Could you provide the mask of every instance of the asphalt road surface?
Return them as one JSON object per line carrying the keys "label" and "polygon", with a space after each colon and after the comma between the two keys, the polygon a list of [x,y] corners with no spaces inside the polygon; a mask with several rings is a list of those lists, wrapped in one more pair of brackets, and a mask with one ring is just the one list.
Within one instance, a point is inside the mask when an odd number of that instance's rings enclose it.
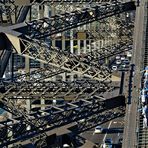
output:
{"label": "asphalt road surface", "polygon": [[124,119],[125,118],[122,117],[118,118],[103,124],[101,126],[103,129],[102,133],[98,134],[95,134],[94,131],[95,128],[92,129],[81,134],[81,136],[88,140],[93,142],[94,143],[98,144],[100,146],[103,144],[106,138],[111,138],[113,142],[113,144],[117,144],[120,138],[122,138],[123,134],[124,120]]}

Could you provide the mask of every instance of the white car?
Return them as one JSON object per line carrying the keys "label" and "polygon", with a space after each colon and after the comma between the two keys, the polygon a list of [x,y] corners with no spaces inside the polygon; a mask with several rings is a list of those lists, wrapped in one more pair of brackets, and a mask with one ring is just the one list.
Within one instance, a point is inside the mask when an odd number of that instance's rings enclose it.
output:
{"label": "white car", "polygon": [[77,122],[81,123],[84,123],[86,119],[82,119]]}
{"label": "white car", "polygon": [[116,60],[119,60],[120,58],[120,56],[118,54],[116,57]]}
{"label": "white car", "polygon": [[117,66],[113,65],[115,66],[112,66],[112,70],[115,71],[117,70]]}
{"label": "white car", "polygon": [[125,56],[123,56],[122,55],[121,60],[125,60]]}
{"label": "white car", "polygon": [[101,126],[97,126],[95,129],[94,134],[97,134],[102,133],[103,129]]}
{"label": "white car", "polygon": [[63,148],[69,148],[71,147],[67,144],[65,144],[64,143]]}
{"label": "white car", "polygon": [[146,102],[145,95],[141,95],[141,101],[142,103]]}
{"label": "white car", "polygon": [[132,56],[132,52],[128,51],[127,53],[127,57],[131,58]]}
{"label": "white car", "polygon": [[118,65],[121,64],[121,60],[116,60],[116,64]]}

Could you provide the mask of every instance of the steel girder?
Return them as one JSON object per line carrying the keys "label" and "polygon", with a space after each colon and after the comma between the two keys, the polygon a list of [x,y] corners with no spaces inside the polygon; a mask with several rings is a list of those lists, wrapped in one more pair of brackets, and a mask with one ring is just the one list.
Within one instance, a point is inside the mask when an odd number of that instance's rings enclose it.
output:
{"label": "steel girder", "polygon": [[[121,15],[119,19],[116,15],[114,18],[113,16],[111,21],[111,19],[103,19],[102,21],[98,21],[100,22],[100,27],[95,30],[88,29],[86,32],[90,34],[90,36],[92,36],[95,40],[108,38],[109,36],[112,40],[114,39],[118,41],[125,41],[132,40],[133,31],[134,27],[134,22],[132,21],[127,23],[125,19],[124,21]],[[111,27],[112,26],[114,27]]]}
{"label": "steel girder", "polygon": [[[60,14],[58,14],[49,18],[44,18],[37,20],[32,21],[30,22],[26,22],[26,30],[25,29],[24,35],[32,39],[33,38],[43,38],[51,35],[57,33],[62,32],[69,29],[75,28],[79,26],[93,22],[99,20],[112,16],[116,14],[122,13],[128,11],[135,10],[135,7],[134,2],[130,2],[126,3],[119,3],[105,4],[94,6],[96,7],[87,8],[80,10],[74,11],[70,13]],[[28,30],[28,34],[26,31],[27,30]]]}
{"label": "steel girder", "polygon": [[[34,20],[30,22],[26,22],[22,27],[18,28],[18,31],[23,33],[22,36],[26,36],[26,37],[31,39],[34,38],[43,38],[51,35],[54,34],[68,30],[72,28],[75,28],[79,26],[103,19],[123,12],[134,10],[136,9],[134,3],[135,2],[125,2],[127,3],[115,2],[117,3],[113,3],[109,4],[109,3],[97,5],[93,7],[89,8],[81,9],[83,10],[78,10],[68,13],[60,14],[53,16],[52,16],[49,18],[43,18],[38,20]],[[11,14],[10,12],[9,16]]]}
{"label": "steel girder", "polygon": [[94,63],[99,64],[98,61],[112,56],[116,55],[129,50],[132,50],[132,41],[128,40],[130,41],[123,41],[119,42],[116,44],[111,45],[102,47],[103,48],[97,48],[96,50],[92,50],[92,52],[89,52],[85,54],[81,54],[80,57],[78,54],[78,58],[82,61],[88,63]]}
{"label": "steel girder", "polygon": [[0,5],[0,24],[6,26],[16,23],[20,23],[24,22],[28,13],[28,12],[31,7],[29,6],[18,6],[13,4],[9,5],[1,5],[1,2]]}
{"label": "steel girder", "polygon": [[[76,27],[80,25],[86,24],[86,19],[91,19],[93,20],[89,22],[91,22],[96,20],[101,18],[96,18],[101,16],[95,13],[100,13],[102,16],[102,12],[97,12],[98,8],[96,7],[97,8],[95,11],[93,15],[96,15],[94,16],[90,16],[90,12],[92,13],[91,9],[92,10],[96,8],[90,9],[91,8],[84,10],[82,14],[79,12],[72,12],[72,13],[76,13],[76,16],[73,15],[69,16],[66,15],[72,14],[71,13],[63,15],[62,17],[65,17],[65,19],[55,16],[55,17],[51,19],[55,19],[52,23],[51,20],[45,20],[43,19],[38,22],[39,25],[38,25],[37,26],[37,22],[30,22],[33,23],[33,30],[36,30],[38,26],[41,25],[45,24],[48,25],[48,29],[45,29],[43,30],[47,30],[45,32],[48,30],[48,36],[49,34],[49,32],[53,30],[54,27],[56,27],[55,30],[60,29],[62,28],[58,28],[56,24],[59,23],[61,23],[58,25],[63,25],[60,27],[66,27],[70,25],[70,28]],[[19,12],[25,8],[29,9],[26,7],[28,6],[22,7],[22,5],[25,5],[25,3],[23,1],[18,3],[14,0],[11,1],[7,0],[1,0],[0,3],[0,9],[1,7],[0,16],[0,23],[3,24],[3,23],[12,24],[12,15],[15,15],[17,18],[19,15],[18,11]],[[118,4],[118,2],[116,1],[112,1],[109,3],[104,2],[108,5],[113,3]],[[30,3],[30,0],[26,0],[26,5],[31,4]],[[78,15],[80,19],[83,19],[83,23],[82,21],[77,21],[77,19]],[[72,22],[73,20],[75,23],[82,23],[80,24],[73,24]],[[29,28],[32,28],[32,24],[31,27],[29,22],[29,24]],[[46,3],[44,2],[46,1],[42,1],[42,4]],[[99,5],[103,3],[101,2],[99,2]],[[120,13],[122,12],[118,12],[118,9],[116,13]],[[62,22],[62,21],[66,23],[64,25]],[[108,7],[104,6],[107,7],[104,9],[108,9]],[[83,16],[86,14],[87,14],[87,16]],[[50,22],[51,24],[49,27],[49,24]],[[84,13],[84,11],[85,11],[87,12]],[[95,20],[94,19],[93,17],[95,17]],[[42,33],[41,38],[43,35]],[[51,1],[50,4],[52,4]],[[76,18],[75,19],[75,20],[72,19]],[[56,19],[60,19],[58,20],[56,20]],[[62,30],[64,31],[66,29]],[[45,35],[46,37],[47,35],[47,34]],[[113,15],[112,13],[111,15]],[[5,20],[4,18],[5,16]],[[69,23],[68,21],[69,19]],[[35,26],[36,24],[36,28]],[[38,33],[37,31],[36,33]],[[39,23],[40,21],[40,24]]]}
{"label": "steel girder", "polygon": [[[10,36],[12,35],[6,34],[7,37],[10,42],[16,50],[19,55],[30,57],[28,58],[34,59],[40,62],[42,62],[48,65],[62,69],[68,72],[72,72],[76,74],[80,74],[87,77],[92,78],[97,80],[102,81],[110,79],[111,76],[110,71],[107,67],[103,66],[101,66],[92,63],[88,64],[84,62],[79,61],[79,60],[77,57],[77,55],[71,54],[69,52],[63,51],[55,47],[51,47],[51,46],[44,42],[38,41],[39,40],[34,40],[34,44],[33,42],[29,42],[26,40],[20,39],[16,37],[12,38],[14,37]],[[15,38],[15,42],[13,39]]]}
{"label": "steel girder", "polygon": [[[24,106],[20,106],[20,104],[22,102],[26,103],[25,102],[25,100],[21,100],[21,101],[20,103],[20,97],[19,98],[19,99],[14,101],[15,100],[8,99],[8,95],[7,97],[2,96],[4,95],[1,95],[7,91],[6,96],[8,92],[9,95],[9,91],[12,91],[10,90],[15,88],[17,83],[15,83],[12,85],[9,83],[11,86],[10,88],[8,85],[9,90],[6,89],[4,84],[1,80],[0,82],[0,103],[1,101],[0,105],[7,110],[7,111],[12,113],[16,115],[17,116],[21,115],[20,114],[20,109],[24,109]],[[20,84],[22,84],[23,87],[24,85],[24,90],[27,86],[27,82],[21,83],[21,82],[25,80],[23,79],[30,79],[28,78],[26,77],[30,77],[30,78],[33,82],[38,82],[45,79],[53,76],[64,72],[63,70],[55,69],[51,69],[51,68],[50,66],[48,70],[47,66],[45,69],[42,69],[34,71],[31,73],[31,77],[30,74],[29,73],[24,75],[22,75],[19,77],[17,78],[20,80]],[[42,78],[38,80],[34,77],[36,74],[40,75]],[[18,93],[18,95],[20,91],[21,93],[21,90],[19,90]],[[33,86],[33,83],[32,84]]]}
{"label": "steel girder", "polygon": [[[0,0],[0,5],[18,5],[16,6],[20,5],[18,6],[26,5],[24,6],[28,5],[32,5],[36,3],[49,5],[60,4],[66,4],[81,3],[90,3],[88,4],[93,3],[108,3],[106,2],[111,3],[117,1],[115,0],[104,0],[106,1],[102,0],[90,0],[92,1],[88,0],[27,0],[23,1],[19,0]],[[120,1],[122,0],[117,0]]]}
{"label": "steel girder", "polygon": [[[15,7],[11,6],[7,6],[3,5],[5,6],[0,6],[0,22],[1,26],[4,22],[4,19],[5,21],[5,23],[10,24],[12,24],[12,15],[16,14],[15,13],[15,9],[16,11]],[[4,18],[5,16],[5,19]]]}
{"label": "steel girder", "polygon": [[[13,21],[18,23],[19,23],[23,22],[26,18],[27,14],[29,10],[29,7],[28,6],[22,7],[21,6],[20,11],[18,9],[18,7],[14,6],[7,6],[3,5],[5,6],[0,6],[0,24],[3,25],[9,25],[13,23],[14,22]],[[1,79],[3,75],[6,68],[7,64],[12,52],[10,49],[4,50],[6,49],[0,49],[0,53],[4,53],[2,54],[0,54],[0,61],[1,59],[0,70],[1,70],[0,73],[0,77]],[[14,14],[14,18],[13,19],[14,19],[12,22],[12,14],[13,16]],[[19,12],[20,13],[17,13],[18,10]],[[3,43],[2,43],[0,44],[5,44]],[[17,15],[18,14],[18,18]]]}
{"label": "steel girder", "polygon": [[24,139],[28,139],[39,134],[46,132],[57,127],[58,127],[89,117],[111,109],[125,105],[125,101],[126,100],[121,97],[117,97],[115,98],[109,99],[102,101],[96,99],[82,100],[76,101],[72,103],[67,103],[64,105],[56,107],[54,106],[50,106],[46,109],[37,111],[24,116],[16,117],[18,118],[9,119],[6,121],[0,122],[0,127],[1,125],[0,132],[0,139],[1,143],[0,146],[5,146],[16,142]]}
{"label": "steel girder", "polygon": [[12,99],[41,99],[41,98],[45,99],[59,97],[59,96],[63,98],[64,97],[69,95],[72,94],[76,97],[76,99],[80,97],[83,93],[84,94],[87,96],[85,98],[87,99],[88,98],[96,93],[101,93],[107,91],[108,91],[112,88],[109,84],[111,83],[109,82],[103,82],[99,83],[98,81],[84,80],[79,80],[71,82],[57,81],[31,81],[11,82],[3,83],[3,87],[5,87],[5,93],[0,95],[1,100],[3,100],[3,98]]}
{"label": "steel girder", "polygon": [[[132,49],[132,43],[130,42],[122,42],[122,41],[117,44],[112,45],[104,47],[100,49],[93,50],[93,52],[89,52],[85,54],[77,55],[77,60],[87,64],[100,64],[97,62],[108,57],[114,56],[115,55]],[[38,79],[42,80],[53,76],[61,73],[65,72],[65,71],[61,69],[57,69],[53,68],[47,66],[45,69],[42,69],[36,70],[30,73],[21,75],[14,78],[20,81],[22,80],[23,82],[27,77],[31,80],[34,80],[35,75],[37,74],[41,77]],[[66,54],[64,51],[62,52]]]}
{"label": "steel girder", "polygon": [[108,110],[105,112],[103,112],[100,114],[99,115],[97,114],[94,115],[83,120],[85,121],[83,123],[82,120],[80,120],[76,123],[78,123],[77,126],[76,130],[72,131],[77,134],[78,134],[82,132],[87,131],[93,127],[98,126],[96,125],[101,124],[103,123],[114,119],[115,118],[119,118],[117,117],[124,116],[125,114],[125,107],[123,106],[121,106],[110,110]]}
{"label": "steel girder", "polygon": [[[108,110],[101,113],[99,113],[95,115],[93,115],[85,119],[84,122],[81,122],[83,119],[77,122],[73,123],[73,125],[72,126],[68,128],[69,132],[71,131],[73,136],[75,137],[80,133],[88,130],[98,125],[109,121],[119,117],[124,116],[125,112],[125,107],[118,107],[111,110]],[[44,147],[46,148],[50,146],[49,144],[48,146],[47,140],[48,136],[51,136],[51,132],[50,131],[48,132],[44,132],[47,134],[41,134],[32,138],[31,138],[28,140],[23,139],[23,140],[14,144],[12,148],[22,148],[23,146],[27,146],[29,143],[32,146],[40,147]],[[61,143],[56,142],[58,146]],[[61,126],[57,129],[60,131]],[[83,139],[79,139],[83,141],[83,143],[84,143]],[[77,147],[79,146],[75,145],[73,146]],[[54,133],[53,131],[52,133]]]}
{"label": "steel girder", "polygon": [[[18,75],[13,77],[14,79],[14,81],[21,82],[25,81],[30,80],[35,82],[36,80],[39,81],[47,79],[62,73],[67,72],[61,69],[55,68],[56,67],[45,66],[44,68],[40,68],[32,71],[28,73],[22,74],[18,74]],[[5,78],[4,81],[9,81],[12,79]],[[38,77],[35,76],[38,75]],[[3,82],[3,79],[2,80]]]}
{"label": "steel girder", "polygon": [[[11,38],[12,37],[7,34],[6,35],[14,47],[21,47],[21,49],[17,48],[16,49],[18,53],[24,56],[27,56],[36,60],[47,63],[51,65],[62,69],[66,71],[73,72],[78,73],[76,74],[81,74],[87,77],[94,78],[98,80],[109,78],[110,76],[109,72],[106,67],[102,66],[99,66],[96,62],[97,59],[98,61],[100,57],[103,58],[107,57],[123,52],[123,51],[131,49],[131,48],[130,44],[122,42],[119,44],[110,47],[104,48],[106,49],[102,48],[101,51],[97,51],[97,50],[87,54],[86,56],[82,55],[78,56],[65,51],[59,50],[58,48],[54,48],[47,44],[37,40],[34,40],[34,44],[33,42],[29,42],[26,40],[21,39],[17,38],[18,42],[21,45],[16,46],[14,42],[12,42]],[[116,50],[113,51],[108,49],[112,48]],[[95,62],[91,61],[91,59],[95,59]],[[104,55],[104,51],[106,51],[105,53]],[[99,68],[99,72],[98,70]],[[104,69],[104,73],[103,71]]]}
{"label": "steel girder", "polygon": [[92,97],[96,94],[101,94],[107,91],[107,92],[111,91],[116,88],[114,87],[109,85],[109,83],[105,83],[101,82],[101,84],[96,81],[87,81],[67,82],[42,82],[36,81],[36,83],[22,82],[20,83],[13,83],[12,85],[8,84],[8,89],[7,86],[5,88],[6,92],[0,96],[1,108],[2,108],[13,114],[17,115],[15,116],[20,116],[20,111],[25,111],[29,112],[25,107],[27,98],[28,99],[31,99],[31,103],[32,103],[36,100],[45,99],[49,100],[54,98],[55,99],[61,97],[63,98],[71,95],[72,93],[72,98],[74,98],[70,100],[75,100],[79,98],[88,99]]}
{"label": "steel girder", "polygon": [[[85,69],[84,72],[88,72],[88,68]],[[35,56],[35,58],[37,58],[39,54],[39,52],[37,56]],[[26,46],[25,44],[27,44],[27,42],[26,42],[23,45]],[[73,61],[68,63],[72,63]],[[32,46],[31,44],[33,43],[30,44],[29,42],[30,45],[29,46],[31,45]],[[62,66],[60,65],[60,67]],[[28,49],[28,46],[27,46]],[[26,51],[26,48],[25,48]],[[58,65],[57,66],[59,67]],[[55,63],[54,64],[55,65]],[[96,73],[95,74],[96,75]],[[19,28],[20,29],[20,28]],[[28,36],[27,37],[28,37]],[[21,45],[20,45],[21,46]],[[34,46],[34,45],[33,45]],[[15,46],[14,46],[15,47]],[[34,58],[34,57],[33,57]],[[38,58],[39,59],[39,58]],[[41,60],[42,61],[42,60]],[[82,67],[82,66],[81,66]],[[70,67],[69,67],[70,68]],[[73,68],[73,67],[72,67]],[[75,67],[74,68],[75,68]],[[90,69],[90,68],[89,68]],[[83,72],[82,72],[83,73]],[[92,77],[91,78],[92,78]]]}

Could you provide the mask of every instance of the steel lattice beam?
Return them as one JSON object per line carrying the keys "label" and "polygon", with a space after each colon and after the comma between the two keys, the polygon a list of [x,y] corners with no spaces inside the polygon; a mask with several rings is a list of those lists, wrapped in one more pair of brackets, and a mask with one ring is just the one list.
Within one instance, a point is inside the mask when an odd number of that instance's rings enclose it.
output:
{"label": "steel lattice beam", "polygon": [[[108,3],[106,2],[111,3],[117,1],[115,0],[104,0],[106,1],[102,0],[27,0],[23,1],[19,0],[0,0],[0,5],[18,5],[16,6],[20,5],[18,6],[26,5],[24,6],[28,5],[32,5],[36,3],[49,5],[60,4],[67,4],[82,3],[91,3],[89,4],[94,3]],[[120,1],[122,0],[117,0]]]}
{"label": "steel lattice beam", "polygon": [[23,27],[26,28],[24,31],[22,36],[26,36],[26,37],[31,39],[34,38],[43,38],[51,35],[54,34],[80,26],[99,20],[109,17],[113,16],[113,15],[122,13],[127,11],[131,11],[136,9],[134,3],[135,2],[129,2],[125,3],[119,3],[105,4],[94,6],[96,7],[87,8],[80,10],[73,11],[73,12],[56,15],[49,18],[43,18],[38,20],[34,20],[30,22],[26,22]]}
{"label": "steel lattice beam", "polygon": [[[84,122],[80,122],[78,121],[77,123],[73,123],[71,127],[67,129],[70,131],[72,131],[73,135],[75,136],[82,132],[86,131],[98,125],[99,124],[101,124],[109,121],[119,117],[124,116],[125,112],[125,107],[118,107],[111,110],[108,110],[101,113],[99,113],[95,115],[93,115],[88,118],[86,118]],[[42,143],[43,144],[47,146],[47,147],[51,146],[47,144],[47,142],[46,138],[51,135],[51,131],[47,132],[44,132],[47,134],[41,134],[32,138],[28,139],[30,140],[25,140],[25,139],[20,142],[15,143],[13,147],[14,148],[22,148],[22,146],[24,146],[28,144],[30,144],[32,146],[36,146],[43,147]],[[58,129],[60,130],[60,126]],[[77,145],[74,146],[77,147]],[[75,129],[73,130],[70,129]],[[53,131],[52,133],[54,133]]]}
{"label": "steel lattice beam", "polygon": [[98,81],[84,80],[79,80],[71,82],[57,81],[31,81],[11,82],[3,83],[3,87],[5,87],[5,93],[0,95],[1,101],[3,98],[16,99],[23,99],[27,98],[31,99],[52,98],[56,96],[60,96],[62,97],[67,96],[71,94],[72,94],[78,97],[75,98],[79,98],[79,96],[83,94],[87,94],[87,97],[94,95],[94,93],[99,93],[104,92],[110,89],[110,85],[109,87],[110,82],[107,83],[103,82],[99,83]]}
{"label": "steel lattice beam", "polygon": [[116,98],[109,99],[102,101],[96,99],[82,100],[77,101],[72,103],[68,103],[64,105],[58,107],[50,106],[47,109],[38,111],[27,115],[28,116],[23,116],[12,119],[8,119],[7,121],[0,122],[1,129],[0,132],[0,139],[1,143],[0,146],[5,146],[24,139],[30,138],[34,136],[48,131],[54,128],[68,124],[94,115],[120,106],[124,106],[125,102],[124,98],[120,97],[116,97]]}
{"label": "steel lattice beam", "polygon": [[[10,84],[10,82],[6,84],[3,83],[3,87],[5,88],[5,93],[0,93],[1,107],[8,111],[9,112],[18,116],[20,115],[20,112],[21,111],[22,111],[26,108],[24,106],[20,106],[20,102],[21,104],[23,101],[23,105],[25,105],[26,99],[31,99],[31,102],[42,98],[43,99],[55,98],[56,100],[56,96],[58,98],[59,96],[64,98],[65,97],[72,94],[73,98],[73,100],[75,100],[79,98],[85,94],[85,98],[84,96],[83,99],[88,99],[90,98],[97,93],[97,95],[107,91],[110,91],[114,89],[115,87],[109,85],[109,82],[107,83],[102,82],[100,83],[96,81],[87,80],[85,81],[65,82],[47,82],[39,81],[33,82],[35,81],[29,82],[14,83]],[[16,110],[20,110],[20,111],[18,111]]]}
{"label": "steel lattice beam", "polygon": [[[92,68],[92,66],[88,66],[85,62],[85,64],[80,63],[75,57],[74,60],[68,59],[67,57],[57,54],[57,52],[60,52],[56,49],[52,50],[51,54],[48,54],[50,53],[46,51],[50,48],[49,47],[50,46],[46,45],[43,43],[33,44],[27,41],[20,39],[18,39],[18,42],[20,42],[20,45],[18,46],[22,47],[21,43],[26,48],[22,49],[16,49],[17,51],[26,56],[30,55],[28,56],[31,58],[33,58],[39,61],[45,62],[53,66],[55,66],[59,68],[61,68],[68,71],[73,72],[71,71],[78,73],[76,74],[80,74],[80,73],[91,78],[98,77],[100,76],[101,71],[97,71],[98,66],[94,65]],[[93,10],[93,12],[92,12],[92,8],[91,11],[86,9],[87,10],[80,12],[84,15],[86,13],[91,13],[89,12],[95,13],[97,15],[96,11]],[[46,55],[48,55],[51,57],[57,57],[50,60],[48,58],[48,61]],[[12,42],[12,40],[8,37],[10,37],[8,34],[7,36],[10,40],[14,47],[16,47]],[[43,45],[44,44],[44,49],[42,52],[42,47],[39,47],[40,45],[43,46]],[[89,18],[86,18],[89,20],[90,15],[85,15]],[[49,32],[49,28],[47,26],[46,30],[47,32],[47,28]],[[105,8],[109,6],[105,4]],[[111,10],[112,8],[114,12],[113,6],[112,4]],[[73,13],[75,14],[79,13],[77,12]],[[28,37],[28,35],[25,35],[25,37]],[[121,3],[121,6],[118,7],[123,7]],[[31,48],[33,49],[29,50],[27,50]],[[104,8],[104,7],[102,8],[103,10]],[[42,26],[44,24],[43,22]],[[43,33],[45,33],[44,30]],[[49,49],[54,49],[52,48],[51,48]],[[21,29],[20,27],[19,30]],[[29,39],[30,41],[30,36]],[[104,73],[103,76],[104,78]],[[65,13],[64,15],[66,15]],[[55,15],[54,17],[56,17]],[[37,40],[36,42],[38,42]],[[98,10],[98,7],[97,8]],[[70,16],[71,18],[71,15]],[[41,31],[41,28],[40,29]]]}
{"label": "steel lattice beam", "polygon": [[[110,37],[112,39],[118,40],[116,39],[123,41],[123,40],[126,41],[132,40],[132,38],[134,27],[134,22],[131,20],[130,19],[127,23],[126,21],[126,17],[125,19],[123,16],[118,17],[116,16],[109,19],[104,19],[98,22],[100,22],[100,27],[95,30],[91,29],[91,28],[87,30],[86,31],[87,34],[89,34],[89,36],[97,41],[98,40],[104,39],[108,37]],[[123,20],[124,18],[125,20]],[[111,20],[112,19],[114,20]]]}
{"label": "steel lattice beam", "polygon": [[[27,40],[23,40],[16,37],[10,36],[12,35],[6,34],[10,42],[17,51],[17,53],[23,56],[27,56],[28,57],[36,60],[40,62],[42,62],[51,66],[59,68],[69,72],[72,72],[76,74],[80,74],[87,77],[92,78],[97,80],[102,81],[110,79],[111,75],[109,70],[108,68],[104,66],[100,66],[96,64],[89,64],[79,61],[79,60],[76,55],[68,53],[68,52],[60,50],[61,49],[51,47],[51,46],[46,43],[36,40],[33,41],[35,42],[28,42]],[[15,42],[13,42],[13,40],[15,37]]]}
{"label": "steel lattice beam", "polygon": [[[47,79],[62,73],[66,72],[66,71],[59,69],[54,68],[56,67],[45,66],[45,68],[40,68],[36,70],[34,70],[30,72],[23,74],[17,74],[19,75],[12,77],[15,79],[13,80],[18,82],[30,80],[35,82],[37,80],[41,80],[39,81]],[[8,78],[3,79],[6,81],[10,81],[12,79]],[[38,78],[35,76],[38,75]]]}
{"label": "steel lattice beam", "polygon": [[[15,88],[17,83],[15,83],[12,85],[9,83],[11,87],[8,86],[9,89],[7,90],[5,87],[3,82],[1,80],[0,82],[0,94],[1,106],[4,106],[5,110],[7,110],[7,111],[17,115],[18,117],[20,114],[20,107],[16,105],[19,103],[17,101],[19,100],[12,101],[14,100],[8,99],[10,97],[3,97],[5,96],[1,95],[7,91],[6,96],[8,92],[9,95],[9,91],[10,91]],[[56,75],[65,72],[62,70],[58,69],[54,69],[50,67],[46,67],[45,69],[36,70],[31,73],[31,76],[30,73],[23,75],[19,76],[18,78],[21,82],[25,80],[23,79],[29,79],[29,76],[32,81],[33,82],[38,82],[45,79]],[[41,76],[41,79],[36,79],[34,76],[37,74]],[[25,89],[27,86],[27,82],[25,82],[21,84],[23,85]],[[17,93],[19,94],[18,91]],[[33,85],[33,83],[31,84]],[[22,106],[21,108],[23,108]],[[20,93],[20,90],[19,91]]]}
{"label": "steel lattice beam", "polygon": [[130,50],[132,50],[132,40],[131,42],[129,38],[129,41],[123,41],[119,42],[116,44],[111,45],[102,47],[103,48],[96,48],[98,49],[91,51],[93,52],[89,52],[84,54],[78,55],[78,58],[81,59],[79,60],[84,62],[87,63],[98,63],[98,61],[109,57],[114,56],[123,52]]}

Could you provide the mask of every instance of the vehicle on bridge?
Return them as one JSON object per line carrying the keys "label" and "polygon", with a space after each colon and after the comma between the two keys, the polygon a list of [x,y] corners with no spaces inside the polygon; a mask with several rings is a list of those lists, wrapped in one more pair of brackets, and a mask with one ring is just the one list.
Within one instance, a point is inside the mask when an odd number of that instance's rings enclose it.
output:
{"label": "vehicle on bridge", "polygon": [[144,103],[146,102],[145,95],[143,93],[141,96],[141,102]]}
{"label": "vehicle on bridge", "polygon": [[95,129],[94,134],[97,134],[102,133],[103,129],[101,126],[97,126]]}
{"label": "vehicle on bridge", "polygon": [[144,77],[145,82],[147,79],[148,81],[148,66],[146,66],[144,70],[145,70]]}
{"label": "vehicle on bridge", "polygon": [[105,138],[105,141],[103,145],[103,148],[112,148],[113,146],[112,147],[113,142],[111,138],[107,138],[106,140]]}

